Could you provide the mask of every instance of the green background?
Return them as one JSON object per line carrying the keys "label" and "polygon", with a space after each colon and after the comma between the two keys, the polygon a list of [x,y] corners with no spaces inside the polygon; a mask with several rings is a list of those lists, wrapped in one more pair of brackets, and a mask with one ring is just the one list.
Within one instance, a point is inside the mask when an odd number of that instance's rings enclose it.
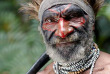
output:
{"label": "green background", "polygon": [[[26,1],[27,0],[0,0],[0,74],[25,74],[36,61],[42,54],[44,51],[45,53],[45,45],[44,45],[42,37],[38,30],[38,28],[39,22],[35,20],[28,20],[28,16],[26,14],[25,16],[20,13],[19,13],[18,9],[20,8],[20,3],[22,3]],[[99,12],[97,16],[95,28],[95,41],[98,45],[101,50],[106,52],[110,53],[110,5],[109,0],[106,0],[106,2],[104,5],[104,6]]]}

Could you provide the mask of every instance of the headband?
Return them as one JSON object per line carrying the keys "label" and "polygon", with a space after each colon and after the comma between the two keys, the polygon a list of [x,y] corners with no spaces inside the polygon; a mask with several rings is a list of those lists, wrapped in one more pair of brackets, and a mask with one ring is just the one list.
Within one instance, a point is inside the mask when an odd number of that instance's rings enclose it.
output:
{"label": "headband", "polygon": [[89,17],[89,21],[90,23],[94,23],[95,19],[95,17],[92,7],[88,4],[90,3],[88,3],[83,0],[43,0],[40,6],[39,13],[38,12],[38,17],[40,21],[41,22],[43,15],[43,14],[45,11],[46,10],[52,7],[53,6],[60,4],[68,4],[68,3],[77,5],[78,6],[84,10],[88,15]]}

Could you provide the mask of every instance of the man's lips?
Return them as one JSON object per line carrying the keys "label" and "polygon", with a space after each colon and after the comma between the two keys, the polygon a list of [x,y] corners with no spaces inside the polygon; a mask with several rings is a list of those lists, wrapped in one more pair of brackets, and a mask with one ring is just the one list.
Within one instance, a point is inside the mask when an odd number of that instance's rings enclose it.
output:
{"label": "man's lips", "polygon": [[75,42],[60,42],[51,44],[50,45],[60,46],[63,45],[67,45],[77,43]]}
{"label": "man's lips", "polygon": [[58,42],[60,43],[56,43],[56,45],[64,45],[67,46],[65,45],[75,44],[77,42]]}
{"label": "man's lips", "polygon": [[60,42],[58,43],[55,44],[64,44],[73,43],[75,42]]}
{"label": "man's lips", "polygon": [[55,43],[56,47],[61,47],[64,46],[62,47],[70,46],[75,44],[75,42],[61,42],[56,44]]}
{"label": "man's lips", "polygon": [[50,45],[62,45],[71,44],[75,44],[80,42],[80,39],[76,38],[78,39],[71,38],[73,37],[67,37],[69,38],[65,38],[61,39],[63,38],[58,38],[53,40],[48,43]]}

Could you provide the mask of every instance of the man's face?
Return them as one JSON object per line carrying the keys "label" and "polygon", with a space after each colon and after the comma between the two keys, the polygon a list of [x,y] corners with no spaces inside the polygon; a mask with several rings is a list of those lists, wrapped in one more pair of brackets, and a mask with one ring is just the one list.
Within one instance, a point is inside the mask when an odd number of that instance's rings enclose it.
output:
{"label": "man's face", "polygon": [[89,31],[88,33],[89,29],[89,25],[88,27],[89,20],[88,16],[81,8],[76,5],[70,4],[66,4],[62,5],[57,5],[50,8],[45,11],[43,16],[42,23],[41,27],[42,27],[43,32],[47,45],[51,47],[56,51],[63,57],[67,59],[65,60],[69,60],[70,56],[75,53],[77,54],[78,50],[78,47],[82,46],[83,47],[84,47],[86,43],[87,44],[88,39],[91,38]]}

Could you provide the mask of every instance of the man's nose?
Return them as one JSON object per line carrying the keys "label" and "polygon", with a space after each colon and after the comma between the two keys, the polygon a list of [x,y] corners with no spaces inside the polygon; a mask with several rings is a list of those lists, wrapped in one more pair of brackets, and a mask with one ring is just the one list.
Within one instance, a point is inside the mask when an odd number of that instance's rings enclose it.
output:
{"label": "man's nose", "polygon": [[74,31],[73,27],[70,26],[68,21],[67,21],[62,18],[60,18],[58,23],[58,27],[55,33],[56,36],[61,36],[59,37],[64,38],[69,34]]}

